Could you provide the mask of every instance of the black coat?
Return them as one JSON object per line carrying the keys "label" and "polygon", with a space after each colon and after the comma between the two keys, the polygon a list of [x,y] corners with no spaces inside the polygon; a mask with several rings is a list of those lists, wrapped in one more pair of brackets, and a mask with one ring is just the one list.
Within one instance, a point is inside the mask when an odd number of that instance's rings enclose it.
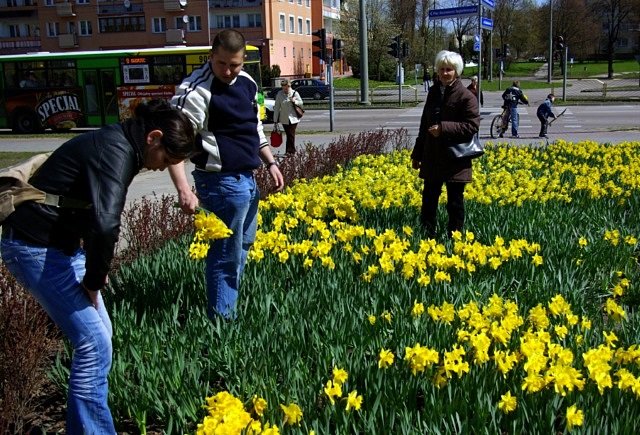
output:
{"label": "black coat", "polygon": [[[480,118],[477,99],[461,82],[458,77],[452,85],[445,87],[443,95],[439,82],[430,88],[421,119],[419,131],[411,157],[421,163],[419,176],[424,179],[445,181],[470,182],[472,178],[472,164],[471,159],[452,159],[447,152],[447,146],[468,141],[479,131]],[[440,135],[437,139],[428,133],[428,128],[436,124],[440,124],[442,129]]]}
{"label": "black coat", "polygon": [[70,255],[82,245],[86,252],[86,273],[83,282],[88,289],[97,290],[104,286],[120,231],[121,215],[125,205],[128,187],[143,165],[144,129],[131,119],[123,124],[111,125],[73,138],[57,148],[30,180],[32,185],[46,192],[90,203],[90,209],[61,208],[30,202],[23,203],[2,223],[13,228],[16,237],[30,244],[59,248]]}

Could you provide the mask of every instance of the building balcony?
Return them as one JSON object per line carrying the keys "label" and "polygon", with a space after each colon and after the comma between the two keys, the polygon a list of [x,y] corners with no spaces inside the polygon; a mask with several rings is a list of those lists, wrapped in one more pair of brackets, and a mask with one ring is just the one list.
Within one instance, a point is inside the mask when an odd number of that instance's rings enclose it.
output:
{"label": "building balcony", "polygon": [[169,12],[176,11],[182,11],[187,5],[187,0],[164,0],[164,10]]}
{"label": "building balcony", "polygon": [[58,39],[59,47],[62,48],[73,48],[77,46],[78,45],[77,41],[77,37],[75,33],[71,33],[67,34],[62,34],[58,35]]}
{"label": "building balcony", "polygon": [[0,54],[6,54],[23,53],[36,51],[40,51],[41,46],[41,42],[39,37],[13,37],[6,38],[0,37]]}
{"label": "building balcony", "polygon": [[66,3],[60,3],[56,4],[56,11],[58,16],[61,17],[73,17],[76,15],[74,11],[73,4],[68,2],[64,2]]}
{"label": "building balcony", "polygon": [[166,45],[180,45],[185,44],[184,29],[167,29],[166,32]]}

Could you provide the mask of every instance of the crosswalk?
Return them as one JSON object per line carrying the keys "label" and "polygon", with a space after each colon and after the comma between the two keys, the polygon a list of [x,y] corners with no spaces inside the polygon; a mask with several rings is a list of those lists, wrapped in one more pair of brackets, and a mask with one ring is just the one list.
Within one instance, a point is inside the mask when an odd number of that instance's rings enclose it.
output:
{"label": "crosswalk", "polygon": [[[410,134],[417,135],[421,115],[423,110],[422,105],[403,112],[396,117],[390,118],[384,125],[385,128],[406,128]],[[537,106],[518,106],[519,122],[519,131],[530,136],[538,132],[540,125],[536,113]],[[481,136],[490,135],[490,128],[493,118],[502,112],[502,108],[498,106],[493,107],[489,106],[485,106],[480,109],[481,119],[481,123],[480,132]],[[581,130],[583,127],[569,107],[567,110],[550,128],[558,128],[574,130]],[[555,109],[554,113],[559,114],[561,110]]]}

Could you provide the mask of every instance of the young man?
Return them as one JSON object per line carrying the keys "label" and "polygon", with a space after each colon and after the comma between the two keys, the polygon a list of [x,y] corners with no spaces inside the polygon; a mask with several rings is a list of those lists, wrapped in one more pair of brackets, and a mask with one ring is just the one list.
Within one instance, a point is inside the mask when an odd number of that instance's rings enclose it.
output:
{"label": "young man", "polygon": [[183,80],[171,102],[173,106],[182,110],[192,122],[198,134],[197,142],[202,148],[202,152],[191,159],[196,168],[193,173],[197,194],[196,198],[186,177],[183,163],[168,168],[178,193],[180,206],[185,212],[194,213],[200,199],[202,207],[218,216],[233,232],[231,237],[219,240],[212,244],[206,262],[206,275],[208,294],[208,315],[213,318],[217,314],[229,319],[235,317],[239,286],[248,251],[255,240],[259,194],[253,171],[265,162],[276,187],[279,191],[284,185],[283,178],[268,145],[259,116],[257,97],[258,87],[254,80],[242,69],[245,52],[245,38],[241,33],[228,28],[215,36],[209,61]]}
{"label": "young man", "polygon": [[[519,116],[517,111],[517,107],[520,102],[524,104],[529,104],[528,100],[520,88],[520,81],[514,81],[511,87],[507,88],[502,95],[504,103],[510,111],[510,115],[512,130],[512,138],[519,138],[518,130],[519,124]],[[500,137],[502,137],[501,133]]]}
{"label": "young man", "polygon": [[547,96],[547,97],[543,103],[538,106],[536,114],[541,124],[540,132],[539,137],[543,138],[547,138],[548,117],[551,117],[555,119],[556,117],[551,108],[552,105],[555,99],[555,95],[552,93]]}

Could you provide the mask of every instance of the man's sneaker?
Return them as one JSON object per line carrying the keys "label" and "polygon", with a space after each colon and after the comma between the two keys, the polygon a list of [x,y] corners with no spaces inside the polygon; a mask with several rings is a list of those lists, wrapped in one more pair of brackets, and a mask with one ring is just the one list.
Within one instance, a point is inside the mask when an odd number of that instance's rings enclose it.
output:
{"label": "man's sneaker", "polygon": [[517,135],[512,135],[511,138],[520,138],[520,136],[516,134]]}
{"label": "man's sneaker", "polygon": [[501,132],[499,135],[499,138],[503,138],[504,136],[503,132],[502,134]]}
{"label": "man's sneaker", "polygon": [[540,138],[548,138],[548,136],[544,134],[539,135]]}

